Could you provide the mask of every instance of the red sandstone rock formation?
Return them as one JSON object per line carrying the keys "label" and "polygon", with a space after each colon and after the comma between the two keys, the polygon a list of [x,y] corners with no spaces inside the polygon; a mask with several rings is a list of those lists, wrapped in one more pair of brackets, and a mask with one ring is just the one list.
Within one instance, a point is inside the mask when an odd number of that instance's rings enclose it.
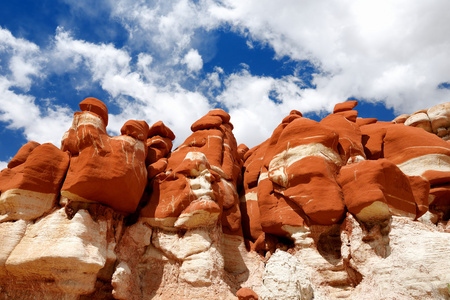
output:
{"label": "red sandstone rock formation", "polygon": [[107,109],[103,102],[94,98],[87,98],[80,103],[81,112],[75,112],[72,126],[65,134],[62,141],[62,150],[70,152],[71,156],[69,169],[60,194],[69,200],[81,202],[97,202],[108,206],[120,212],[131,213],[135,211],[144,191],[147,181],[147,170],[145,164],[147,153],[146,143],[149,129],[148,124],[144,121],[127,121],[121,129],[122,136],[110,137],[106,131],[108,116]]}
{"label": "red sandstone rock formation", "polygon": [[[167,156],[170,152],[173,145],[172,141],[176,138],[174,134],[162,121],[159,121],[149,128],[147,142],[148,152],[146,160],[146,165],[150,165]],[[154,176],[149,177],[150,179]]]}
{"label": "red sandstone rock formation", "polygon": [[366,222],[374,223],[388,219],[393,215],[410,217],[413,220],[419,217],[428,210],[428,198],[429,184],[419,176],[412,180],[416,180],[415,185],[411,186],[410,179],[393,163],[386,159],[379,159],[377,160],[370,160],[348,165],[341,168],[338,178],[338,183],[342,187],[347,210],[354,215],[360,220]]}
{"label": "red sandstone rock formation", "polygon": [[360,127],[363,134],[363,142],[368,159],[374,159],[385,158],[398,166],[403,173],[409,176],[420,176],[428,181],[431,186],[429,204],[431,209],[436,213],[444,215],[446,219],[450,212],[450,184],[448,175],[450,171],[450,148],[448,142],[431,133],[419,128],[386,122],[377,122]]}
{"label": "red sandstone rock formation", "polygon": [[148,168],[152,169],[150,179],[154,177],[152,184],[152,194],[148,204],[141,212],[141,216],[146,219],[150,225],[165,228],[171,227],[189,229],[214,225],[221,218],[224,231],[229,233],[238,231],[241,226],[239,204],[237,194],[237,181],[241,168],[241,159],[237,151],[237,145],[233,135],[229,115],[221,110],[213,110],[191,126],[193,134],[169,156],[167,162],[161,159]]}
{"label": "red sandstone rock formation", "polygon": [[1,171],[0,176],[0,222],[11,220],[26,219],[24,220],[34,219],[49,211],[54,206],[59,194],[61,185],[69,165],[69,155],[49,143],[41,145],[35,142],[29,142],[20,149],[16,155],[9,163],[7,168]]}
{"label": "red sandstone rock formation", "polygon": [[[268,140],[250,150],[243,144],[237,146],[228,114],[221,110],[213,110],[192,125],[193,134],[172,153],[173,132],[160,121],[149,128],[145,121],[128,121],[122,128],[120,137],[110,137],[106,132],[108,113],[104,103],[94,98],[88,98],[80,103],[81,112],[75,112],[73,125],[64,136],[61,151],[50,144],[26,143],[0,174],[0,298],[77,298],[81,295],[94,299],[190,298],[251,299],[315,298],[320,299],[347,298],[448,298],[450,239],[450,145],[448,141],[450,124],[450,104],[443,104],[386,122],[357,118],[356,100],[337,104],[332,114],[317,122],[304,118],[300,112],[294,111],[284,118]],[[144,207],[138,206],[145,188]],[[247,239],[248,251],[244,248],[243,237]],[[60,193],[62,207],[56,204]]]}

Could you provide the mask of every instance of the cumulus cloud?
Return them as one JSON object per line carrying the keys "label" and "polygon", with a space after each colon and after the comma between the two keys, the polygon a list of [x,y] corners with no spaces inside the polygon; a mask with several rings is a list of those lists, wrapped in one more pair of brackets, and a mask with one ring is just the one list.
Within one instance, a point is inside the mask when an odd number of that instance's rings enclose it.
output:
{"label": "cumulus cloud", "polygon": [[[70,110],[63,106],[57,105],[49,105],[43,109],[36,102],[34,96],[26,94],[30,87],[34,78],[41,75],[41,71],[46,60],[38,46],[33,43],[19,38],[15,38],[8,30],[0,28],[0,54],[3,60],[8,61],[8,69],[3,71],[0,76],[0,121],[6,123],[8,129],[22,129],[26,139],[41,142],[51,142],[59,146],[61,137],[64,132],[64,128],[70,126]],[[18,92],[17,88],[23,89],[23,93]]]}
{"label": "cumulus cloud", "polygon": [[450,100],[450,90],[437,88],[440,83],[450,81],[450,60],[446,57],[450,50],[449,36],[450,22],[446,14],[450,7],[450,2],[421,0],[412,2],[403,0],[389,1],[353,1],[343,0],[330,2],[310,1],[289,1],[275,2],[268,0],[241,1],[237,0],[223,0],[220,5],[212,4],[209,10],[213,16],[229,23],[238,31],[247,32],[251,39],[264,42],[273,47],[279,57],[286,56],[296,60],[310,60],[320,71],[314,78],[315,89],[304,92],[302,96],[309,101],[314,101],[329,109],[333,104],[351,97],[363,98],[372,101],[382,101],[399,112],[409,112]]}
{"label": "cumulus cloud", "polygon": [[5,122],[8,128],[17,130],[22,129],[27,140],[33,140],[41,143],[50,142],[59,147],[60,141],[63,134],[70,126],[72,118],[72,111],[66,107],[56,105],[52,105],[42,108],[35,102],[35,97],[25,94],[18,94],[9,89],[14,86],[5,79],[0,77],[0,121]]}
{"label": "cumulus cloud", "polygon": [[[128,119],[139,119],[147,121],[151,125],[161,119],[176,132],[178,145],[190,134],[190,125],[212,108],[205,96],[198,92],[187,90],[181,87],[176,81],[171,84],[164,85],[160,84],[161,78],[160,69],[152,67],[153,56],[145,53],[139,53],[135,63],[127,50],[115,48],[112,44],[95,44],[74,38],[69,31],[59,27],[52,43],[47,49],[40,49],[32,43],[25,44],[40,58],[40,62],[48,62],[42,66],[48,73],[75,72],[82,75],[77,76],[89,78],[91,83],[97,83],[112,97],[108,99],[100,99],[107,103],[111,101],[121,109],[120,114],[110,116],[109,132],[114,135],[120,134],[120,128]],[[15,69],[11,68],[10,75],[0,76],[0,121],[6,122],[9,129],[23,129],[26,139],[41,142],[51,142],[58,146],[63,133],[70,127],[73,111],[67,107],[53,104],[47,101],[46,106],[40,106],[33,95],[17,92],[12,89],[24,83],[31,85],[33,72],[26,71],[35,69],[35,62],[25,60],[28,52],[18,50],[27,48],[22,45],[25,41],[16,39],[5,29],[6,35],[11,38],[8,44],[13,53],[20,53],[10,56],[11,61],[19,60],[22,64],[21,76],[15,75]],[[198,70],[201,63],[201,58],[195,50],[188,53],[186,62],[192,70]]]}
{"label": "cumulus cloud", "polygon": [[8,163],[3,161],[0,161],[0,170],[2,170],[6,168]]}
{"label": "cumulus cloud", "polygon": [[4,65],[2,74],[4,74],[3,78],[8,80],[10,84],[23,89],[26,90],[30,88],[32,81],[31,76],[39,76],[41,65],[44,59],[39,56],[39,47],[33,43],[23,39],[14,37],[11,32],[0,27],[0,54],[2,59],[0,61]]}
{"label": "cumulus cloud", "polygon": [[202,69],[203,65],[203,61],[201,57],[196,49],[190,49],[188,53],[183,58],[182,62],[187,65],[188,70],[191,72],[197,72]]}
{"label": "cumulus cloud", "polygon": [[[106,92],[111,96],[111,100],[122,110],[119,114],[110,116],[110,123],[108,127],[112,134],[120,134],[120,128],[128,119],[138,119],[145,120],[151,125],[159,120],[163,121],[177,133],[177,143],[181,143],[190,133],[189,125],[213,107],[201,93],[184,89],[176,82],[176,76],[170,79],[175,79],[171,84],[160,84],[161,78],[160,66],[153,68],[153,59],[151,55],[144,53],[137,54],[137,62],[133,62],[132,58],[129,52],[123,49],[117,49],[111,44],[95,44],[73,38],[69,32],[59,29],[55,39],[54,47],[50,51],[52,56],[59,65],[67,65],[75,69],[83,70],[91,75],[92,80],[97,81]],[[202,63],[201,58],[196,51],[190,51],[187,56],[188,67],[196,71]],[[107,99],[102,99],[107,103]],[[167,79],[163,78],[165,83]]]}
{"label": "cumulus cloud", "polygon": [[250,147],[255,146],[271,136],[273,130],[290,111],[294,109],[299,109],[303,111],[312,111],[321,108],[315,106],[315,103],[309,103],[303,99],[300,95],[303,84],[299,79],[293,76],[288,76],[278,79],[251,75],[248,70],[244,69],[239,73],[233,74],[224,81],[225,86],[223,92],[217,96],[217,100],[228,109],[232,117],[232,121],[234,125],[234,133],[239,142],[243,142]]}

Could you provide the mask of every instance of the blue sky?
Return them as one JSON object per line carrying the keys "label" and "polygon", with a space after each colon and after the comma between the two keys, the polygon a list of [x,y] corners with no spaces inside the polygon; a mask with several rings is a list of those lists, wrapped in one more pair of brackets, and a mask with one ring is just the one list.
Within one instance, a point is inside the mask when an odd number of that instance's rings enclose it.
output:
{"label": "blue sky", "polygon": [[209,110],[220,106],[231,114],[237,140],[252,147],[268,138],[281,119],[293,109],[301,110],[305,116],[318,120],[332,110],[334,105],[350,98],[358,99],[360,116],[389,120],[402,113],[409,113],[450,100],[450,21],[447,14],[450,9],[450,2],[446,0],[333,1],[205,0],[190,1],[82,0],[3,1],[0,16],[0,169],[26,141],[51,142],[58,146],[64,131],[70,127],[73,112],[78,110],[78,102],[89,96],[97,97],[106,103],[110,111],[109,133],[117,136],[123,123],[130,119],[146,120],[150,125],[161,119],[176,133],[176,146],[190,134],[190,125]]}

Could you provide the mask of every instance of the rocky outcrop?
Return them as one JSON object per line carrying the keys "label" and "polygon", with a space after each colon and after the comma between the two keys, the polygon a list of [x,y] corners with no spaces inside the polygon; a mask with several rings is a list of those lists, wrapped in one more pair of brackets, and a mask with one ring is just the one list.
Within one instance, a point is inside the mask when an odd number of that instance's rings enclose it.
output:
{"label": "rocky outcrop", "polygon": [[56,201],[59,197],[61,186],[69,165],[69,155],[49,143],[41,145],[35,142],[29,142],[21,148],[13,159],[9,163],[7,168],[1,171],[0,178],[0,222],[15,220],[27,220],[36,219],[51,210],[54,206]]}
{"label": "rocky outcrop", "polygon": [[27,142],[0,174],[0,299],[328,299],[449,299],[450,209],[450,145],[447,141],[450,105],[444,104],[387,122],[357,118],[356,101],[349,101],[335,105],[334,112],[318,122],[304,118],[300,112],[294,110],[284,118],[267,140],[251,149],[235,141],[229,114],[219,109],[213,110],[191,125],[192,135],[173,151],[174,133],[161,121],[150,126],[144,121],[129,120],[122,128],[120,136],[112,137],[107,134],[108,114],[106,105],[98,99],[88,98],[79,103],[81,111],[74,114],[73,124],[63,137],[60,150],[52,145]]}
{"label": "rocky outcrop", "polygon": [[404,125],[421,128],[428,132],[433,133],[437,135],[446,141],[450,139],[450,103],[443,103],[434,106],[428,109],[421,110],[414,113],[410,115],[403,114],[394,119],[394,123],[403,123]]}
{"label": "rocky outcrop", "polygon": [[81,112],[76,112],[72,126],[65,134],[62,140],[61,147],[63,151],[67,151],[71,154],[70,165],[61,190],[62,201],[68,200],[80,202],[97,202],[108,206],[119,212],[132,213],[136,210],[147,183],[147,170],[145,164],[147,153],[146,143],[149,127],[145,121],[136,121],[132,120],[125,123],[121,130],[122,135],[117,137],[110,137],[106,131],[108,116],[106,106],[100,101],[94,98],[87,98],[80,103]]}

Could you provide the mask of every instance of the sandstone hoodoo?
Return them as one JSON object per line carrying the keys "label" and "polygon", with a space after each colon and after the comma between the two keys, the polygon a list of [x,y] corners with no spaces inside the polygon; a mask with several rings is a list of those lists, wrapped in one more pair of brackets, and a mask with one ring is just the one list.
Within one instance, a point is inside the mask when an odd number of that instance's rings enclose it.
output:
{"label": "sandstone hoodoo", "polygon": [[450,103],[445,103],[385,122],[372,118],[358,118],[357,100],[337,104],[332,113],[319,122],[304,118],[301,112],[294,110],[283,119],[266,141],[251,149],[235,140],[230,115],[221,109],[212,110],[191,125],[192,134],[174,150],[175,133],[160,120],[151,126],[144,121],[129,120],[122,126],[121,135],[113,137],[107,133],[108,111],[104,102],[88,97],[80,103],[80,111],[74,114],[73,124],[63,136],[60,149],[53,145],[29,142],[23,146],[0,174],[0,299],[445,299],[449,298],[450,210]]}
{"label": "sandstone hoodoo", "polygon": [[81,112],[75,112],[72,126],[65,134],[61,143],[61,149],[70,153],[70,165],[61,190],[61,196],[65,199],[80,202],[97,202],[108,206],[120,212],[133,213],[136,209],[147,183],[147,170],[145,163],[147,152],[146,144],[149,127],[145,121],[137,121],[131,120],[125,123],[121,130],[122,136],[110,137],[105,130],[108,123],[108,112],[105,104],[96,98],[87,98],[80,103]]}

